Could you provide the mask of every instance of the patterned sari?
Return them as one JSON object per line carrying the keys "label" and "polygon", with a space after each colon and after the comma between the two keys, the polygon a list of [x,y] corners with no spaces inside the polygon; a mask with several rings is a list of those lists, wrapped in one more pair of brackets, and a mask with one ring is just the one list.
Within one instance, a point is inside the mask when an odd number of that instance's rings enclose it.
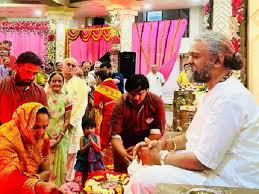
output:
{"label": "patterned sari", "polygon": [[96,125],[98,130],[100,130],[100,134],[101,146],[104,157],[103,160],[107,168],[112,169],[113,167],[113,160],[111,147],[110,143],[111,135],[109,128],[109,122],[114,102],[117,99],[122,95],[117,86],[110,77],[102,82],[95,88],[94,95],[94,107],[100,107],[95,110],[100,114],[95,114]]}
{"label": "patterned sari", "polygon": [[44,162],[48,161],[49,149],[49,139],[45,133],[42,138],[35,139],[33,129],[36,119],[36,114],[40,108],[45,107],[39,103],[32,102],[24,104],[17,108],[13,115],[12,120],[5,124],[0,127],[0,189],[1,193],[10,194],[30,194],[35,193],[34,190],[35,185],[39,179],[33,176],[38,172],[39,168]]}
{"label": "patterned sari", "polygon": [[[66,95],[62,93],[60,94],[55,93],[50,91],[47,96],[48,97],[48,101],[49,109],[51,117],[49,125],[47,129],[47,132],[50,138],[52,136],[55,134],[59,134],[62,129],[63,129],[64,125],[64,118],[66,111],[71,111],[72,109],[72,105],[70,101]],[[59,144],[54,147],[51,151],[50,156],[50,167],[51,173],[50,180],[54,182],[56,185],[61,186],[64,182],[65,178],[66,166],[67,148],[68,140],[68,133],[66,133],[63,137]]]}

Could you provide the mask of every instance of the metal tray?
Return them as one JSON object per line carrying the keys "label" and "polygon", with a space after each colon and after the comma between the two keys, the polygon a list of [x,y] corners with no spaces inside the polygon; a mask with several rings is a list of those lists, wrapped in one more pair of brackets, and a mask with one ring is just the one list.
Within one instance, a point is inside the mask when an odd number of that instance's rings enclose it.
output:
{"label": "metal tray", "polygon": [[188,190],[186,194],[224,194],[224,192],[214,190],[205,188],[193,188],[189,190]]}

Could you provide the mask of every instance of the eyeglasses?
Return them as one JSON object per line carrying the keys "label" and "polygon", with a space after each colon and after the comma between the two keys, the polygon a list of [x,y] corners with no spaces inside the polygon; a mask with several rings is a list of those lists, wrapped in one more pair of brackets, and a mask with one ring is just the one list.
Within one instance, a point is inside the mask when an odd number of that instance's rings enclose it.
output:
{"label": "eyeglasses", "polygon": [[66,62],[67,67],[77,68],[76,67],[76,65],[75,64],[67,63]]}

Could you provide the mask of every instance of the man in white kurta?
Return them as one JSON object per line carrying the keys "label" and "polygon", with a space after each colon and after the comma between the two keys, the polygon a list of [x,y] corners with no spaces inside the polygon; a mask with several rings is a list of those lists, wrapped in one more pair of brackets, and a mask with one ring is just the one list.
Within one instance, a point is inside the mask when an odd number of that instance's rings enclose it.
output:
{"label": "man in white kurta", "polygon": [[[231,69],[238,69],[238,61],[237,56],[233,55],[233,49],[230,42],[221,34],[215,33],[205,35],[194,41],[191,48],[189,62],[195,66],[194,77],[194,81],[204,82],[208,84],[209,91],[199,106],[197,112],[186,133],[178,137],[171,139],[166,139],[159,142],[141,142],[136,149],[149,143],[149,156],[150,162],[146,162],[146,166],[139,167],[137,171],[133,173],[131,180],[133,193],[154,193],[156,184],[161,183],[186,184],[199,185],[240,187],[251,188],[259,188],[259,118],[258,109],[254,100],[251,94],[235,77],[231,76]],[[171,152],[165,151],[165,149],[176,149],[182,151]],[[209,50],[213,50],[215,55],[210,55]],[[143,158],[143,150],[140,154],[140,158]],[[214,48],[215,44],[223,46]],[[215,60],[215,62],[209,62],[209,60]]]}
{"label": "man in white kurta", "polygon": [[82,121],[82,117],[84,116],[85,112],[88,102],[88,93],[90,89],[86,84],[84,80],[77,77],[73,75],[78,67],[77,61],[73,58],[69,58],[64,60],[63,71],[65,79],[65,82],[61,91],[68,95],[72,102],[72,109],[70,123],[71,127],[68,131],[68,135],[69,137],[68,141],[67,154],[67,168],[66,181],[72,181],[74,178],[74,166],[76,158],[76,154],[80,147],[80,137],[83,136],[83,133],[81,125]]}
{"label": "man in white kurta", "polygon": [[147,78],[149,82],[149,91],[150,91],[155,94],[159,96],[162,96],[162,87],[165,83],[165,79],[163,75],[159,71],[158,73],[157,66],[158,65],[154,64],[152,65],[151,66],[151,73],[150,71],[147,75]]}

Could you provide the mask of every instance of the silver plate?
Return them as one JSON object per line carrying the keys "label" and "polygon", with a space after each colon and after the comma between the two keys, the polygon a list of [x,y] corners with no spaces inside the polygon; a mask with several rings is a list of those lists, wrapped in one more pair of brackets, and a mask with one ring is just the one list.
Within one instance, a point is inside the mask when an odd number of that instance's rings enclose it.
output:
{"label": "silver plate", "polygon": [[224,192],[214,190],[205,188],[193,188],[189,190],[188,189],[187,194],[224,194]]}

